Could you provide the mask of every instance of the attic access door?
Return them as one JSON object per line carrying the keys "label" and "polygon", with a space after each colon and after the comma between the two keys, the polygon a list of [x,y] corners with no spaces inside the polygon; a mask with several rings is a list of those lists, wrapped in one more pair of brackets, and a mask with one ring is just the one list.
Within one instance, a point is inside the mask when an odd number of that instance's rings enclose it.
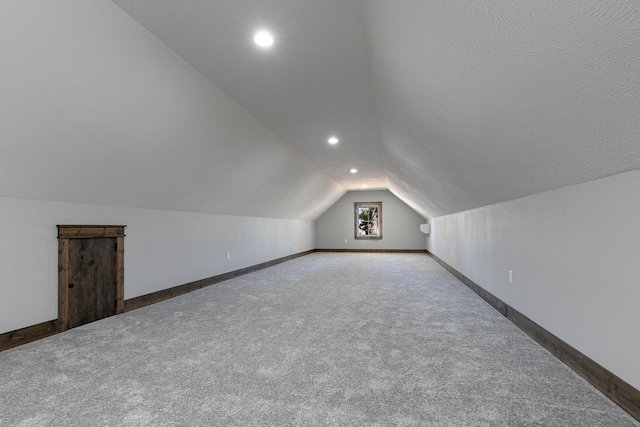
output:
{"label": "attic access door", "polygon": [[59,266],[58,289],[58,325],[61,331],[124,312],[124,226],[86,225],[58,225],[58,242]]}

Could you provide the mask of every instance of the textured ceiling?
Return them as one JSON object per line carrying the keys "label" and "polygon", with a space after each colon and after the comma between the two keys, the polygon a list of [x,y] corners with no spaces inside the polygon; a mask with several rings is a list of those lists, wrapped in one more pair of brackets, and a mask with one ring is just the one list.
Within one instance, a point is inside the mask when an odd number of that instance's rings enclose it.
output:
{"label": "textured ceiling", "polygon": [[636,1],[532,0],[515,2],[501,0],[465,2],[368,0],[364,4],[380,131],[390,186],[401,197],[414,202],[431,215],[450,213],[585,181],[640,167],[640,4]]}
{"label": "textured ceiling", "polygon": [[[348,189],[386,188],[426,217],[435,217],[640,168],[640,4],[635,0],[494,0],[470,1],[398,0],[158,0],[25,0],[0,2],[0,157],[0,196],[31,198],[266,217],[315,219]],[[272,50],[262,51],[252,43],[252,32],[261,26],[273,30],[277,42]],[[326,139],[335,133],[342,142],[330,147]]]}
{"label": "textured ceiling", "polygon": [[[229,0],[203,1],[113,0],[118,5],[319,168],[348,189],[360,188],[364,182],[372,187],[386,187],[425,216],[434,217],[640,168],[640,13],[637,1],[533,0],[518,2],[503,0],[448,2],[429,0]],[[263,25],[274,31],[277,45],[271,52],[258,52],[250,43],[252,31]],[[333,132],[343,139],[337,147],[328,147],[324,141]],[[352,166],[360,170],[356,177],[347,172]]]}

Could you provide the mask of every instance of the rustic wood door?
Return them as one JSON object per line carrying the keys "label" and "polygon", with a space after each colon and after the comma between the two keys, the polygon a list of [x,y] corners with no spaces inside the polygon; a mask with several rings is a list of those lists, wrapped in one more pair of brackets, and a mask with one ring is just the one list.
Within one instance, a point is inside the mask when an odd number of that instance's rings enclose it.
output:
{"label": "rustic wood door", "polygon": [[58,226],[59,252],[59,268],[58,291],[59,296],[58,325],[61,330],[75,327],[123,312],[124,246],[124,226]]}
{"label": "rustic wood door", "polygon": [[69,278],[68,293],[69,329],[78,326],[116,314],[116,266],[115,262],[116,254],[116,238],[96,238],[94,239],[69,239]]}

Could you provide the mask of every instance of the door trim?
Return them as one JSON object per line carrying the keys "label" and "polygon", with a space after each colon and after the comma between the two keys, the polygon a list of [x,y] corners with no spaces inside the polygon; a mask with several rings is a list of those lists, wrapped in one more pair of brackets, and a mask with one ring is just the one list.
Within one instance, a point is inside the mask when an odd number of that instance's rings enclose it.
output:
{"label": "door trim", "polygon": [[116,238],[116,309],[115,314],[120,314],[124,312],[124,231],[126,225],[57,225],[58,231],[58,314],[57,325],[60,332],[65,331],[69,329],[68,295],[69,277],[69,239]]}

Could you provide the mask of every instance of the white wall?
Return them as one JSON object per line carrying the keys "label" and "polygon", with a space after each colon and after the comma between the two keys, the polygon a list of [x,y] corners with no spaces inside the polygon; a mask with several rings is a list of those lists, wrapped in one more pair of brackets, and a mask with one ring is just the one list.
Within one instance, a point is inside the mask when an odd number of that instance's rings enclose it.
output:
{"label": "white wall", "polygon": [[[432,234],[426,239],[429,250],[475,282],[640,390],[640,370],[638,366],[640,345],[640,170],[438,218],[432,220]],[[513,271],[514,283],[508,284],[508,269]]]}
{"label": "white wall", "polygon": [[[94,205],[7,198],[0,198],[0,334],[6,332],[57,318],[57,224],[127,224],[125,243],[125,300],[134,297],[234,270],[314,248],[314,223],[309,221],[261,218]],[[231,252],[231,260],[226,259],[226,251]]]}
{"label": "white wall", "polygon": [[[316,248],[321,249],[426,249],[424,235],[419,230],[419,225],[427,221],[388,190],[379,190],[377,191],[352,191],[348,192],[316,220]],[[382,240],[354,240],[354,202],[371,202],[374,201],[382,201]]]}

